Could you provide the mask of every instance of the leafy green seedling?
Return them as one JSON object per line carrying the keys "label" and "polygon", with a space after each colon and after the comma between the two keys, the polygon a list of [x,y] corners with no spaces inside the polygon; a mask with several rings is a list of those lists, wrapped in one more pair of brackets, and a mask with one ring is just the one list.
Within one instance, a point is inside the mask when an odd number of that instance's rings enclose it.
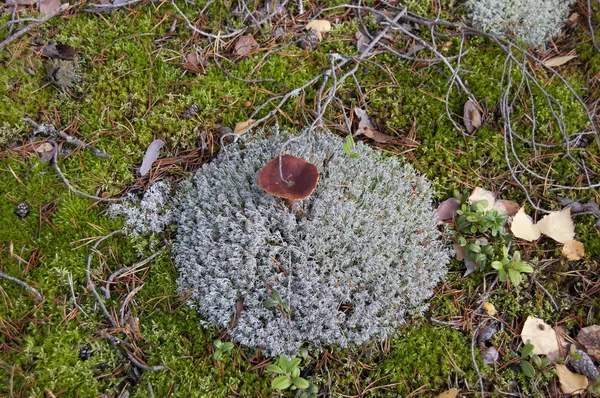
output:
{"label": "leafy green seedling", "polygon": [[525,344],[521,350],[521,359],[520,366],[522,371],[524,375],[530,378],[534,378],[537,369],[541,371],[546,377],[549,371],[548,368],[552,362],[547,358],[541,358],[537,355],[533,353],[534,346],[527,339],[527,344]]}
{"label": "leafy green seedling", "polygon": [[503,248],[503,260],[491,262],[492,267],[498,271],[499,280],[504,283],[508,277],[513,284],[517,287],[522,281],[522,273],[533,273],[533,268],[527,264],[521,261],[520,251],[515,251],[511,259],[508,254],[508,249],[505,245]]}
{"label": "leafy green seedling", "polygon": [[271,297],[266,299],[263,303],[264,307],[268,309],[272,308],[276,308],[286,315],[290,316],[290,309],[288,305],[282,299],[280,295],[276,290],[271,295]]}
{"label": "leafy green seedling", "polygon": [[273,389],[280,390],[284,390],[290,388],[290,390],[303,389],[308,389],[310,385],[308,381],[300,376],[300,370],[299,366],[302,359],[296,358],[290,359],[285,356],[281,356],[275,364],[271,364],[266,367],[266,370],[277,375],[273,380],[271,384]]}
{"label": "leafy green seedling", "polygon": [[221,360],[222,356],[227,353],[231,352],[234,346],[235,345],[231,342],[227,342],[223,343],[222,341],[217,339],[213,342],[215,349],[213,356],[214,359],[218,361]]}
{"label": "leafy green seedling", "polygon": [[481,234],[489,232],[493,237],[504,234],[504,224],[507,220],[507,216],[500,214],[497,210],[493,209],[486,211],[488,203],[485,199],[469,205],[464,202],[461,207],[457,212],[459,216],[457,219],[456,224],[459,231],[473,234],[477,233],[481,233]]}
{"label": "leafy green seedling", "polygon": [[360,154],[356,152],[353,151],[355,144],[352,135],[347,135],[345,143],[342,144],[343,151],[351,158],[359,158]]}
{"label": "leafy green seedling", "polygon": [[465,257],[470,260],[476,263],[479,267],[481,269],[485,268],[493,254],[493,247],[489,243],[487,239],[483,238],[476,239],[475,241],[469,242],[464,236],[459,236],[458,241],[459,245],[465,247]]}

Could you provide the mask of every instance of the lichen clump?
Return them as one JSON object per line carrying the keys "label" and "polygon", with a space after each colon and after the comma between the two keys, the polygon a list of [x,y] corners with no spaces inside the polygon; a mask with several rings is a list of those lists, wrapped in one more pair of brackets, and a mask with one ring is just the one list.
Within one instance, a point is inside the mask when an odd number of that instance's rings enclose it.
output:
{"label": "lichen clump", "polygon": [[289,207],[279,199],[264,192],[257,184],[257,175],[260,169],[279,152],[288,134],[274,133],[268,138],[263,137],[227,147],[220,155],[181,186],[173,205],[173,219],[178,225],[173,249],[181,291],[190,295],[189,304],[213,324],[228,329],[233,339],[246,346],[264,347],[268,355],[290,354],[306,341],[319,345],[335,344],[345,347],[387,337],[409,316],[423,312],[434,287],[445,274],[449,255],[440,239],[431,206],[431,189],[428,181],[411,167],[359,143],[355,149],[361,156],[357,159],[350,158],[342,149],[342,140],[328,133],[306,134],[285,150],[318,166],[320,176],[319,185],[310,197]]}

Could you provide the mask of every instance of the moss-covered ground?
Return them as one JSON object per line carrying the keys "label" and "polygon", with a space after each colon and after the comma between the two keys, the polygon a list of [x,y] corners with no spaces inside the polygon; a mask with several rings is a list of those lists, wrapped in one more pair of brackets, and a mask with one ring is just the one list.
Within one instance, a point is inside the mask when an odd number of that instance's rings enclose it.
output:
{"label": "moss-covered ground", "polygon": [[[28,283],[44,296],[41,302],[17,284],[0,278],[0,397],[93,397],[97,396],[174,397],[272,396],[271,377],[263,368],[273,361],[238,345],[218,362],[213,357],[215,339],[228,340],[225,332],[206,325],[176,291],[176,273],[168,247],[146,265],[117,279],[106,307],[117,319],[125,297],[136,289],[119,329],[107,329],[106,319],[86,284],[86,258],[99,238],[122,227],[122,221],[108,218],[105,204],[71,192],[53,168],[34,151],[49,138],[34,135],[23,117],[52,125],[112,155],[108,160],[60,140],[59,166],[74,186],[92,195],[106,197],[139,192],[158,179],[178,180],[188,175],[219,150],[220,129],[246,120],[267,100],[304,84],[329,66],[328,54],[357,55],[354,36],[360,25],[353,13],[339,8],[324,15],[335,24],[313,51],[292,44],[281,49],[323,3],[305,2],[306,15],[296,20],[282,18],[251,32],[261,47],[249,56],[235,55],[235,39],[221,41],[219,46],[192,32],[170,2],[145,2],[106,13],[86,13],[82,4],[38,26],[0,51],[0,271]],[[479,377],[490,395],[503,392],[526,396],[549,396],[559,383],[553,375],[527,379],[517,365],[520,329],[528,314],[564,328],[564,333],[574,337],[582,326],[600,324],[599,270],[600,238],[593,215],[576,217],[576,234],[587,250],[584,259],[570,263],[560,256],[561,247],[545,237],[536,243],[515,243],[537,271],[519,287],[499,283],[489,291],[494,275],[492,268],[463,277],[464,263],[453,260],[447,280],[437,289],[426,316],[407,322],[394,338],[353,349],[309,350],[303,354],[302,375],[316,385],[324,396],[433,396],[455,386],[468,395],[479,394]],[[497,109],[505,53],[487,38],[467,37],[461,62],[465,81],[484,109],[484,124],[473,136],[460,133],[446,115],[446,106],[459,122],[466,97],[456,87],[446,101],[450,72],[440,64],[429,65],[421,61],[401,61],[390,53],[375,56],[337,91],[348,114],[354,106],[367,106],[373,122],[400,143],[383,145],[381,149],[405,158],[433,181],[440,202],[458,191],[480,186],[498,193],[501,198],[527,203],[524,193],[508,171],[504,151],[504,129]],[[582,98],[598,98],[600,55],[588,34],[586,7],[574,6],[580,17],[553,47],[558,55],[575,49],[579,57],[559,70]],[[160,249],[160,244],[114,235],[92,251],[91,274],[98,285],[120,267],[130,265]],[[231,1],[210,2],[203,17],[199,13],[204,1],[177,4],[196,26],[211,32],[225,24],[236,27],[245,25]],[[539,154],[522,144],[516,149],[528,165],[545,171],[549,180],[570,186],[581,173],[560,152]],[[61,87],[46,71],[46,60],[33,48],[51,43],[65,44],[77,50],[77,69],[71,85]],[[559,79],[537,67],[536,79],[562,105],[569,134],[589,128],[585,113]],[[278,124],[291,129],[306,127],[320,87],[316,83],[288,101],[263,126]],[[558,196],[599,201],[595,190],[550,191],[523,176],[522,180],[540,207],[559,209]],[[494,365],[483,365],[477,344],[471,349],[475,328],[495,320],[503,327],[493,340],[501,355]],[[136,173],[148,145],[157,137],[165,141],[164,158],[147,177]],[[533,90],[541,132],[553,135],[553,118],[540,90]],[[532,125],[526,118],[527,100],[514,105],[516,131],[525,133]],[[436,11],[431,1],[406,1],[411,10],[427,17]],[[139,371],[123,357],[124,349],[148,366],[165,365],[162,371]],[[442,18],[460,22],[464,10],[442,2]],[[344,125],[340,106],[336,102],[325,115],[330,126]],[[483,316],[479,302],[485,292],[498,311],[496,318]],[[452,36],[440,48],[450,57],[457,54],[462,41]],[[600,155],[597,136],[582,152],[596,161]],[[252,84],[231,78],[215,65],[214,56],[230,74],[246,79],[275,79]],[[189,64],[185,57],[193,52],[206,58],[206,65]],[[15,214],[15,205],[25,202],[30,213],[22,219]],[[127,342],[115,351],[106,331]],[[596,3],[593,25],[600,26],[600,9]],[[378,28],[374,17],[366,15],[367,27]],[[12,18],[6,11],[0,15],[0,27]],[[284,27],[283,37],[273,39],[276,27]],[[600,162],[588,166],[597,179]],[[9,36],[8,27],[0,29],[0,41]],[[36,16],[36,11],[23,10],[19,17]],[[191,104],[197,104],[197,113],[185,115]],[[395,43],[407,50],[413,42]],[[256,116],[267,115],[268,106]]]}

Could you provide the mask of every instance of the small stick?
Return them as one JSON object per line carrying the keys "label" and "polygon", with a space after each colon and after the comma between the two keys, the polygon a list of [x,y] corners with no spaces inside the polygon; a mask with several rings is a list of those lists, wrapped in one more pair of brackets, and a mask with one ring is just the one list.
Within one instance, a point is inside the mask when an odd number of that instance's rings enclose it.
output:
{"label": "small stick", "polygon": [[54,137],[58,136],[64,139],[67,143],[72,144],[77,146],[81,146],[89,150],[97,156],[105,159],[109,159],[112,157],[110,155],[89,144],[87,144],[77,138],[59,130],[57,130],[50,124],[38,124],[28,117],[25,117],[21,119],[30,124],[34,129],[33,133],[37,135],[38,134],[45,136]]}
{"label": "small stick", "polygon": [[146,264],[151,261],[159,255],[161,251],[159,251],[144,259],[139,262],[127,267],[123,267],[111,274],[108,279],[103,290],[105,294],[106,299],[110,299],[110,284],[114,281],[116,277],[127,272],[132,271]]}
{"label": "small stick", "polygon": [[38,26],[71,7],[69,3],[64,3],[55,10],[47,14],[42,18],[28,25],[11,36],[0,42],[0,51],[9,44],[18,38],[22,36],[34,28]]}
{"label": "small stick", "polygon": [[43,301],[43,297],[41,295],[37,290],[30,286],[26,283],[20,280],[5,273],[0,271],[0,278],[3,278],[13,282],[19,285],[28,291],[33,295],[34,295],[37,301]]}

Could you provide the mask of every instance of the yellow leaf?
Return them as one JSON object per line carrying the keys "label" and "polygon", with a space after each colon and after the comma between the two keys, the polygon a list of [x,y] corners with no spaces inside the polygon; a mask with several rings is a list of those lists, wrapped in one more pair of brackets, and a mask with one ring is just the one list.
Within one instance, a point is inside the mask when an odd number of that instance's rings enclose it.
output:
{"label": "yellow leaf", "polygon": [[555,67],[560,66],[564,64],[577,57],[577,55],[573,55],[569,56],[564,56],[554,57],[548,60],[544,61],[544,65],[548,67]]}
{"label": "yellow leaf", "polygon": [[521,333],[521,337],[524,344],[528,341],[534,346],[533,353],[537,355],[548,355],[559,350],[558,341],[554,329],[542,320],[534,317],[528,316],[527,320],[526,320]]}
{"label": "yellow leaf", "polygon": [[487,302],[484,302],[482,307],[488,314],[488,315],[493,317],[496,313],[497,315],[497,311],[494,305],[486,301]]}
{"label": "yellow leaf", "polygon": [[459,390],[455,388],[452,388],[452,389],[445,391],[441,393],[436,397],[438,398],[454,398],[458,396]]}
{"label": "yellow leaf", "polygon": [[251,126],[256,120],[252,119],[248,119],[247,121],[241,122],[236,123],[235,127],[234,128],[234,133],[236,134],[241,132],[245,130]]}
{"label": "yellow leaf", "polygon": [[563,244],[574,239],[575,232],[574,231],[574,225],[571,216],[571,208],[568,207],[563,210],[551,213],[545,216],[540,220],[536,224],[541,232],[543,234]]}
{"label": "yellow leaf", "polygon": [[468,203],[471,204],[484,200],[488,201],[487,202],[487,206],[485,208],[486,212],[493,208],[496,199],[496,195],[491,192],[481,188],[477,187],[472,191],[472,193],[468,199]]}
{"label": "yellow leaf", "polygon": [[524,207],[522,207],[513,218],[512,223],[510,229],[514,236],[518,238],[523,239],[530,242],[536,240],[540,237],[541,233],[539,227],[533,224],[533,222],[529,216],[525,214]]}
{"label": "yellow leaf", "polygon": [[585,255],[584,245],[580,242],[575,240],[571,240],[566,242],[562,250],[562,254],[570,261],[575,261],[580,259]]}
{"label": "yellow leaf", "polygon": [[587,388],[588,384],[588,380],[586,376],[574,373],[568,370],[567,366],[560,364],[555,364],[556,373],[559,379],[562,392],[566,394],[572,394],[577,392],[581,392]]}
{"label": "yellow leaf", "polygon": [[305,29],[308,30],[312,29],[320,33],[327,32],[331,31],[331,24],[329,21],[325,20],[313,20],[306,25]]}

